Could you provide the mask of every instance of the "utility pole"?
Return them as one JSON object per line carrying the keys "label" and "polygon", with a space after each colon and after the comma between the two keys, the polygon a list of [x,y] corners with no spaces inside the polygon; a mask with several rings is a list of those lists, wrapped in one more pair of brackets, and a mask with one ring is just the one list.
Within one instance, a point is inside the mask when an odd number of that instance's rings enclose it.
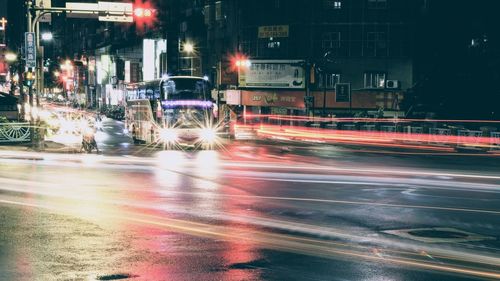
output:
{"label": "utility pole", "polygon": [[[32,17],[32,9],[33,1],[31,0],[27,0],[26,2],[26,6],[27,26],[27,32],[32,32],[32,21],[31,23]],[[32,85],[33,84],[29,83],[28,94],[30,108],[33,108],[33,98]],[[26,71],[24,72],[29,72],[28,66],[26,66]],[[27,52],[27,50],[24,51]],[[31,117],[30,120],[32,119]]]}

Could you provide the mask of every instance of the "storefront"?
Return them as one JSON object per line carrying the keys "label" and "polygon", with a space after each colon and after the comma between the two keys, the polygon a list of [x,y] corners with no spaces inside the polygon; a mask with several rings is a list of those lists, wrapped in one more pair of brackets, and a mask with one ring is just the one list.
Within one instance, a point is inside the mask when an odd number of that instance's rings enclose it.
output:
{"label": "storefront", "polygon": [[283,90],[279,91],[259,91],[241,90],[241,103],[246,109],[246,113],[259,114],[286,115],[302,115],[305,109],[304,99],[305,93],[304,91],[287,91]]}

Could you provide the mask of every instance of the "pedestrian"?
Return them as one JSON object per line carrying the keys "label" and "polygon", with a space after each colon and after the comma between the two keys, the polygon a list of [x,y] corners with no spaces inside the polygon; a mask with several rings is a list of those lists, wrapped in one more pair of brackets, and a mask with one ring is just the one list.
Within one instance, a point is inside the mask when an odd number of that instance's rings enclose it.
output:
{"label": "pedestrian", "polygon": [[80,150],[80,151],[84,150],[90,154],[95,147],[97,153],[100,153],[95,138],[95,132],[94,128],[90,127],[84,128],[84,129],[82,133],[82,146]]}

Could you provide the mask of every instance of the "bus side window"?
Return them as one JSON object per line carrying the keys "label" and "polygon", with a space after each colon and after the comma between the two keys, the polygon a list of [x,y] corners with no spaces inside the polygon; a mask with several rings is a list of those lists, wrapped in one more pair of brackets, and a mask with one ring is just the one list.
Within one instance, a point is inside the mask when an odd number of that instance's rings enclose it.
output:
{"label": "bus side window", "polygon": [[146,91],[147,99],[151,100],[152,102],[154,99],[154,93],[153,89],[149,88]]}

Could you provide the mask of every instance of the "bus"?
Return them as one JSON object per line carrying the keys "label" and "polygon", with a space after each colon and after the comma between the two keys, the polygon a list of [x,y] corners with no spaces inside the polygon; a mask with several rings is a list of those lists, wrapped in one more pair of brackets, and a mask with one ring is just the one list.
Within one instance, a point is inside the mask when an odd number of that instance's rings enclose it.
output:
{"label": "bus", "polygon": [[126,129],[135,142],[162,144],[166,147],[171,148],[183,146],[190,146],[200,148],[212,147],[218,142],[217,105],[211,97],[210,83],[205,78],[189,76],[171,76],[156,80],[127,85],[126,94]]}

